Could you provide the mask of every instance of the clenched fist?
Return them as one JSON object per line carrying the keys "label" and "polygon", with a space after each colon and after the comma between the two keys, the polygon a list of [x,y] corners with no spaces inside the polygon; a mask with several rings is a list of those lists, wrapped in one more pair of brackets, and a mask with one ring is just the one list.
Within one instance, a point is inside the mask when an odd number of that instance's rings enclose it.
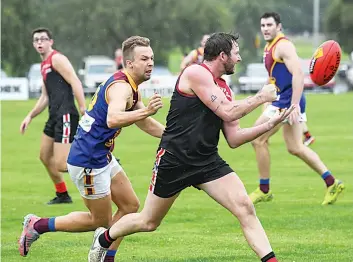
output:
{"label": "clenched fist", "polygon": [[149,103],[147,107],[147,111],[148,110],[150,115],[154,115],[159,109],[163,107],[162,99],[160,94],[154,94],[150,99]]}
{"label": "clenched fist", "polygon": [[267,84],[265,85],[264,85],[262,89],[261,89],[259,93],[263,96],[264,100],[264,101],[269,102],[275,101],[277,97],[277,87],[273,84]]}

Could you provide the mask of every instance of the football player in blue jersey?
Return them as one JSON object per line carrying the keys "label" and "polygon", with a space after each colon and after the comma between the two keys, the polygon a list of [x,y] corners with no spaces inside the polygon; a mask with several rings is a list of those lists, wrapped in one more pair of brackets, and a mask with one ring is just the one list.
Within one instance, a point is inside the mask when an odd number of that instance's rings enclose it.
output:
{"label": "football player in blue jersey", "polygon": [[[92,231],[101,226],[107,227],[122,217],[123,215],[137,211],[139,207],[139,201],[125,172],[112,154],[114,147],[114,140],[121,132],[123,127],[135,124],[141,129],[152,136],[160,138],[164,131],[164,126],[149,116],[153,115],[163,106],[160,94],[156,94],[152,96],[147,107],[143,104],[138,87],[141,83],[150,79],[154,64],[154,55],[148,38],[137,36],[133,36],[124,41],[122,46],[123,54],[124,70],[118,71],[98,87],[84,115],[79,123],[79,127],[70,151],[68,159],[68,170],[74,183],[77,187],[89,212],[73,212],[64,216],[43,218],[30,214],[25,217],[23,229],[19,243],[19,251],[22,256],[26,256],[32,243],[45,233],[58,231],[65,232],[83,232]],[[114,261],[114,257],[122,237],[112,244],[104,261]],[[118,207],[118,211],[112,216],[111,201]]]}
{"label": "football player in blue jersey", "polygon": [[295,109],[283,124],[259,137],[252,142],[256,155],[260,177],[259,187],[249,195],[253,203],[272,201],[273,197],[272,191],[270,189],[270,155],[268,145],[269,138],[278,131],[281,126],[283,126],[284,139],[289,153],[296,156],[302,160],[317,173],[321,176],[325,183],[327,188],[326,194],[322,204],[325,205],[334,203],[344,188],[344,184],[339,180],[334,177],[322,161],[316,152],[304,145],[302,139],[303,128],[300,122],[306,122],[306,117],[305,108],[306,104],[305,97],[303,93],[304,81],[304,76],[301,67],[300,61],[293,44],[282,32],[281,20],[279,14],[272,12],[264,14],[261,18],[261,28],[264,38],[267,43],[264,50],[264,63],[269,75],[269,83],[276,85],[277,89],[277,100],[268,105],[254,125],[259,125],[269,120],[276,112],[295,104]]}

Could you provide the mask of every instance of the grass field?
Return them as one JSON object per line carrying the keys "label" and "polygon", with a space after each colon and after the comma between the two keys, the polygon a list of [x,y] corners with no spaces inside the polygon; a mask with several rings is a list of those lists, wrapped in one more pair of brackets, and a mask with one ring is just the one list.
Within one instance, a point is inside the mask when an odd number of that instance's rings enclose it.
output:
{"label": "grass field", "polygon": [[[336,176],[346,183],[346,191],[334,206],[321,206],[325,190],[323,181],[302,162],[287,153],[280,133],[273,137],[270,146],[272,158],[272,189],[275,195],[274,201],[256,206],[257,213],[270,239],[272,246],[280,261],[287,262],[312,262],[353,261],[353,196],[352,192],[353,178],[353,94],[342,95],[308,95],[308,124],[317,141],[312,146]],[[44,204],[54,195],[53,186],[38,158],[40,136],[47,114],[43,113],[32,122],[25,136],[19,135],[19,124],[36,101],[26,102],[2,102],[2,177],[2,215],[1,236],[2,262],[57,262],[61,261],[70,262],[85,261],[92,237],[92,232],[79,234],[57,233],[43,235],[32,247],[29,256],[25,258],[20,257],[17,248],[17,240],[22,228],[21,223],[24,215],[31,213],[46,217],[62,215],[72,211],[86,210],[77,191],[66,174],[66,180],[74,200],[73,205],[48,206]],[[137,234],[127,237],[121,245],[116,261],[181,262],[211,261],[218,262],[238,261],[243,262],[259,261],[247,244],[242,234],[237,220],[206,196],[203,192],[190,188],[183,192],[158,230],[152,233]],[[124,168],[131,180],[139,198],[143,204],[149,183],[158,140],[141,133],[136,127],[125,128],[117,141],[115,155],[120,157]],[[222,138],[219,148],[221,154],[240,176],[250,192],[257,186],[257,172],[254,152],[249,144],[234,150],[229,149]],[[251,126],[260,112],[256,111],[241,121],[243,127]],[[166,99],[166,107],[155,117],[163,123],[169,104]]]}

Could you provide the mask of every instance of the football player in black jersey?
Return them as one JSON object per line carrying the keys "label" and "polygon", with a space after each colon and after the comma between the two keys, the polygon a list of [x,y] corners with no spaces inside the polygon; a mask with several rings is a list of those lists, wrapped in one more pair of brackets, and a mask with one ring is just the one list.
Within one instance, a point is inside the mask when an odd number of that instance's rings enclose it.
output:
{"label": "football player in black jersey", "polygon": [[67,171],[66,163],[71,143],[76,132],[79,119],[79,114],[74,101],[74,95],[78,103],[80,113],[83,115],[85,111],[85,100],[82,85],[67,57],[52,48],[53,42],[52,34],[47,28],[37,28],[32,33],[32,39],[35,50],[39,53],[42,60],[41,67],[41,72],[43,79],[42,92],[36,104],[24,119],[20,126],[20,131],[23,135],[33,118],[40,114],[48,106],[49,117],[44,128],[40,148],[40,159],[46,168],[55,186],[56,193],[56,197],[49,201],[48,204],[72,203],[72,200],[68,193],[62,172]]}

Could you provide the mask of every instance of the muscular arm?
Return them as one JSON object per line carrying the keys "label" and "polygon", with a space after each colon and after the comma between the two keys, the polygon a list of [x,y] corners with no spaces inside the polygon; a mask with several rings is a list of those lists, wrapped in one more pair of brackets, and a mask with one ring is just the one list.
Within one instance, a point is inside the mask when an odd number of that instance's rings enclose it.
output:
{"label": "muscular arm", "polygon": [[[135,124],[143,131],[152,136],[159,138],[161,138],[163,134],[165,127],[159,122],[151,117],[148,117],[144,119],[136,122]],[[135,108],[135,110],[143,109],[146,108],[139,94],[139,100],[136,105]]]}
{"label": "muscular arm", "polygon": [[108,88],[106,96],[108,99],[108,103],[107,124],[109,128],[113,128],[124,127],[128,126],[148,117],[152,114],[146,107],[139,109],[131,111],[125,111],[128,102],[132,95],[132,91],[130,85],[127,83],[119,82],[114,84]]}
{"label": "muscular arm", "polygon": [[53,65],[53,66],[57,72],[58,71],[61,76],[71,85],[74,95],[78,103],[81,114],[84,114],[86,108],[85,103],[85,99],[83,90],[82,85],[75,72],[69,60],[64,55],[60,54],[55,54],[52,59]]}
{"label": "muscular arm", "polygon": [[300,60],[296,52],[295,46],[291,42],[287,41],[280,41],[276,49],[278,51],[278,55],[284,62],[287,68],[292,75],[293,76],[292,80],[292,84],[293,90],[292,99],[291,103],[297,105],[299,104],[303,90],[304,86],[304,75],[301,68]]}
{"label": "muscular arm", "polygon": [[248,128],[240,128],[239,121],[240,120],[234,120],[236,121],[229,122],[225,122],[224,121],[222,130],[228,144],[230,148],[236,148],[242,145],[255,139],[268,131],[273,128],[273,123],[269,122],[264,123],[260,125]]}
{"label": "muscular arm", "polygon": [[224,121],[227,122],[233,121],[239,119],[252,111],[265,102],[266,102],[266,99],[261,92],[257,93],[255,96],[249,97],[243,100],[236,101],[229,101],[221,90],[214,82],[212,75],[204,68],[200,66],[189,66],[185,71],[181,79],[184,78],[188,84],[190,89],[198,96],[200,100],[218,116]]}
{"label": "muscular arm", "polygon": [[40,96],[37,102],[34,107],[28,114],[29,117],[32,118],[36,117],[38,115],[48,106],[48,102],[49,100],[45,85],[46,84],[42,83],[42,91]]}

